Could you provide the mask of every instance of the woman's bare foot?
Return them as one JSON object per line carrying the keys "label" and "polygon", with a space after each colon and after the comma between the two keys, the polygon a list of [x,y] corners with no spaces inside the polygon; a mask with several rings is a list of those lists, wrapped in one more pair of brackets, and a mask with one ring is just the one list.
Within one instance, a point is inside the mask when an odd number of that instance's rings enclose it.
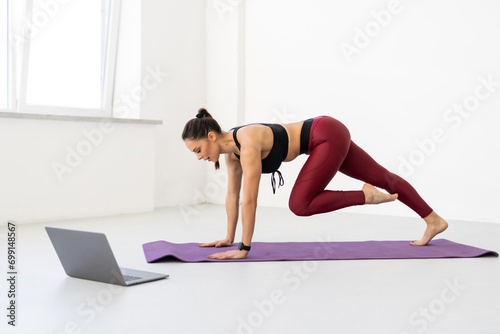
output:
{"label": "woman's bare foot", "polygon": [[377,189],[372,185],[367,183],[366,182],[362,188],[362,190],[365,195],[365,204],[377,204],[394,201],[398,198],[398,194],[387,194],[382,192]]}
{"label": "woman's bare foot", "polygon": [[427,245],[433,237],[447,229],[448,223],[442,218],[433,211],[430,215],[424,218],[427,225],[427,227],[421,240],[409,242],[415,246],[422,246]]}

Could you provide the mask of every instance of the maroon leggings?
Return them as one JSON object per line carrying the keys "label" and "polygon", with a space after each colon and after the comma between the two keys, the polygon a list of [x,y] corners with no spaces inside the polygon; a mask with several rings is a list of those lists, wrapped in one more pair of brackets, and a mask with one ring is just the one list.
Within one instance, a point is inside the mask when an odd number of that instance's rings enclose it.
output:
{"label": "maroon leggings", "polygon": [[429,215],[433,211],[409,183],[395,174],[390,172],[379,164],[351,140],[349,131],[340,121],[328,116],[320,116],[313,119],[310,131],[308,150],[310,155],[300,172],[290,195],[289,206],[292,212],[300,216],[307,216],[334,211],[346,207],[365,204],[365,197],[363,191],[336,191],[324,190],[338,171],[348,176],[365,182],[386,190],[389,194],[398,193],[398,199],[409,207],[423,218]]}

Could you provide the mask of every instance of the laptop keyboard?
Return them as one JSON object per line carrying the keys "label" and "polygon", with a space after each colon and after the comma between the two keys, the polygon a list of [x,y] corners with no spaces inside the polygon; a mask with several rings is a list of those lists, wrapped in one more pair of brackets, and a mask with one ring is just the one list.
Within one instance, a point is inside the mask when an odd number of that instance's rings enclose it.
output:
{"label": "laptop keyboard", "polygon": [[128,275],[123,275],[123,279],[124,278],[126,282],[128,282],[140,279],[142,278],[140,277]]}

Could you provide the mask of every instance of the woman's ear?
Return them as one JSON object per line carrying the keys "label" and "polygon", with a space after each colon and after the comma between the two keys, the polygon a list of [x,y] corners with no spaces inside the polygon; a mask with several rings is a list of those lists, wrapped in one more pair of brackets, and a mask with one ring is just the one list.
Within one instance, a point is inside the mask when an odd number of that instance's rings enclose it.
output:
{"label": "woman's ear", "polygon": [[213,142],[215,142],[217,138],[216,134],[212,131],[211,130],[208,134],[208,139]]}

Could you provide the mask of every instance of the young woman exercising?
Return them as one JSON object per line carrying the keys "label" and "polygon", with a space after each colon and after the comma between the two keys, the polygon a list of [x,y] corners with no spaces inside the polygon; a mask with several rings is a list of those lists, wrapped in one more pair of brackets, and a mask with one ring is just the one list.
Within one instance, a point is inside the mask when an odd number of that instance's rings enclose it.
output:
{"label": "young woman exercising", "polygon": [[[228,172],[228,187],[226,199],[227,223],[227,235],[225,239],[200,245],[204,247],[220,247],[231,246],[234,241],[239,209],[240,190],[243,179],[242,225],[242,238],[238,250],[217,253],[208,257],[216,259],[245,258],[249,251],[254,230],[259,183],[262,173],[272,173],[271,179],[274,193],[276,185],[275,174],[278,173],[279,185],[283,185],[283,179],[278,169],[282,163],[291,161],[301,154],[308,154],[309,157],[300,172],[291,192],[289,203],[290,210],[297,215],[306,216],[333,211],[354,205],[375,204],[393,201],[399,199],[426,221],[427,227],[422,238],[410,244],[417,246],[426,245],[433,237],[447,228],[447,222],[434,212],[407,181],[385,169],[351,140],[349,131],[340,121],[328,116],[321,116],[290,124],[251,124],[234,128],[227,132],[223,132],[218,124],[203,107],[194,118],[187,122],[183,131],[182,137],[188,149],[196,154],[197,158],[214,162],[215,168],[219,169],[219,156],[224,153]],[[333,191],[324,189],[338,171],[353,178],[366,182],[360,191]],[[385,189],[389,194],[379,191],[375,187]]]}

